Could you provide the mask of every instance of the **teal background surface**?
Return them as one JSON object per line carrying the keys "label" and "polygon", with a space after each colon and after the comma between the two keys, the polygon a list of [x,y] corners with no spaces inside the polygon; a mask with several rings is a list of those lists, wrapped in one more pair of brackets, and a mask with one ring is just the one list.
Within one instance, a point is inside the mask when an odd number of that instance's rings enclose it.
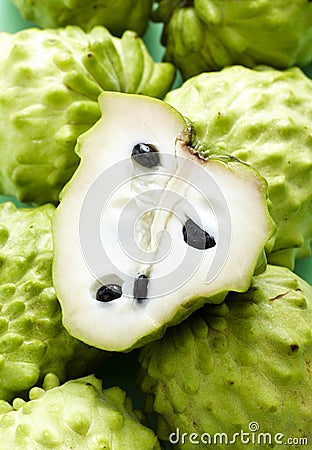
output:
{"label": "teal background surface", "polygon": [[0,30],[8,32],[15,32],[24,28],[32,26],[31,22],[24,21],[20,14],[16,7],[8,0],[0,0]]}

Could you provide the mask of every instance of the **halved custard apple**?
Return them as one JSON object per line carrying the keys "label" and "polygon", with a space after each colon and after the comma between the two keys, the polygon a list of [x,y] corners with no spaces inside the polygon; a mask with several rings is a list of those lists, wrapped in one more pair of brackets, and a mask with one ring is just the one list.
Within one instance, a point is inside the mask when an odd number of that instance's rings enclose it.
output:
{"label": "halved custard apple", "polygon": [[268,213],[265,182],[255,170],[227,155],[211,155],[204,161],[192,146],[196,141],[190,125],[174,108],[160,100],[138,95],[105,92],[100,97],[102,116],[95,126],[79,139],[77,151],[81,158],[80,166],[74,176],[65,188],[54,218],[54,285],[63,310],[64,325],[72,335],[96,347],[117,351],[126,351],[162,336],[168,326],[180,322],[205,303],[221,303],[229,290],[244,291],[248,289],[254,270],[262,263],[263,249],[272,233],[272,221]]}

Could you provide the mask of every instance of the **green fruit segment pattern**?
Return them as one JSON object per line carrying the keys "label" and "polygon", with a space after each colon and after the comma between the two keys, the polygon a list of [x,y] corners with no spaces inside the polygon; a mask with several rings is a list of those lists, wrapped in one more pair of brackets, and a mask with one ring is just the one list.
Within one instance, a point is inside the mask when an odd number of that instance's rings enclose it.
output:
{"label": "green fruit segment pattern", "polygon": [[[217,433],[226,433],[229,440],[242,430],[247,432],[250,423],[255,422],[260,426],[259,432],[272,434],[272,439],[279,432],[286,437],[304,438],[310,443],[312,439],[312,407],[311,403],[312,387],[311,373],[312,345],[311,325],[312,315],[312,287],[286,268],[268,265],[267,271],[255,277],[248,292],[243,294],[229,294],[223,305],[208,305],[179,326],[170,329],[162,340],[150,344],[143,349],[140,356],[142,367],[140,374],[141,387],[148,395],[146,410],[151,413],[153,409],[158,417],[158,435],[167,441],[170,434],[180,429],[180,441],[175,448],[190,448],[206,449],[208,445],[202,442],[198,445],[182,444],[181,433],[196,433],[200,438],[204,432],[213,437]],[[253,450],[268,449],[273,447],[257,441],[252,446]],[[245,446],[238,438],[230,448],[240,450]],[[217,450],[224,450],[224,439],[222,445],[218,440],[213,448]],[[284,448],[283,444],[273,448]],[[303,448],[293,445],[295,449]]]}
{"label": "green fruit segment pattern", "polygon": [[143,42],[134,31],[126,31],[121,38],[113,37],[104,27],[96,27],[89,33],[84,33],[79,27],[68,27],[64,29],[51,30],[27,29],[14,34],[0,33],[1,62],[0,85],[0,193],[6,195],[14,195],[21,201],[38,203],[57,202],[61,190],[77,168],[79,159],[74,150],[77,137],[91,127],[99,118],[100,114],[97,98],[102,90],[111,90],[142,94],[163,98],[174,80],[175,70],[170,63],[154,63]]}
{"label": "green fruit segment pattern", "polygon": [[[268,183],[268,191],[271,204],[271,214],[277,226],[276,240],[268,258],[271,263],[293,268],[295,259],[310,255],[310,244],[312,236],[312,190],[311,186],[312,172],[312,143],[311,132],[312,110],[312,82],[297,68],[280,71],[261,66],[254,71],[237,65],[218,72],[201,74],[185,82],[182,87],[169,93],[166,98],[168,102],[191,120],[200,141],[209,143],[209,151],[230,153],[234,156],[246,162],[259,171]],[[201,149],[205,156],[205,149]]]}
{"label": "green fruit segment pattern", "polygon": [[157,438],[153,431],[141,424],[138,417],[134,411],[130,400],[121,388],[115,387],[103,390],[101,381],[92,375],[84,378],[69,381],[60,386],[56,386],[55,374],[47,374],[43,388],[35,387],[29,393],[30,400],[26,402],[19,398],[14,399],[12,406],[4,401],[0,402],[0,449],[29,450],[39,450],[50,449],[59,450],[86,449],[91,450],[112,449],[143,450],[159,450],[160,446]]}
{"label": "green fruit segment pattern", "polygon": [[167,49],[163,59],[173,62],[180,70],[185,79],[205,71],[218,70],[226,66],[241,64],[248,67],[253,67],[259,64],[266,64],[281,69],[296,65],[304,66],[310,63],[312,59],[312,3],[306,0],[234,0],[193,0],[189,1],[179,0],[158,0],[158,8],[151,14],[154,20],[165,24],[162,40]]}
{"label": "green fruit segment pattern", "polygon": [[54,206],[47,205],[33,209],[18,209],[10,202],[0,204],[0,399],[10,400],[17,394],[32,387],[48,372],[54,372],[62,381],[72,376],[80,376],[96,367],[106,354],[90,347],[71,337],[62,325],[62,313],[52,283],[51,273],[52,269],[52,251],[51,218],[54,213]]}

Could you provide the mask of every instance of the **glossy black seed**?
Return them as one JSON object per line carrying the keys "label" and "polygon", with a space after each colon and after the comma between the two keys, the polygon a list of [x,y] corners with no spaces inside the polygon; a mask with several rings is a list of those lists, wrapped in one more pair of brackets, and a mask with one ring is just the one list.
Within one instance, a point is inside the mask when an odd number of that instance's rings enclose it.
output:
{"label": "glossy black seed", "polygon": [[139,301],[145,300],[147,296],[148,278],[143,274],[142,274],[138,276],[134,282],[134,286],[133,293],[134,298]]}
{"label": "glossy black seed", "polygon": [[122,293],[122,291],[121,286],[113,284],[107,284],[109,285],[104,285],[99,288],[96,294],[96,298],[98,301],[105,302],[109,302],[121,297]]}
{"label": "glossy black seed", "polygon": [[290,347],[293,352],[297,351],[299,348],[298,344],[291,344]]}
{"label": "glossy black seed", "polygon": [[159,159],[159,154],[157,150],[153,145],[149,144],[142,143],[138,143],[133,147],[132,154],[133,159],[139,164],[145,167],[150,168],[154,167],[158,165],[159,165],[160,160]]}
{"label": "glossy black seed", "polygon": [[194,248],[202,250],[214,247],[216,244],[214,237],[209,235],[206,231],[202,229],[194,222],[190,219],[188,219],[182,229],[184,240],[188,245]]}

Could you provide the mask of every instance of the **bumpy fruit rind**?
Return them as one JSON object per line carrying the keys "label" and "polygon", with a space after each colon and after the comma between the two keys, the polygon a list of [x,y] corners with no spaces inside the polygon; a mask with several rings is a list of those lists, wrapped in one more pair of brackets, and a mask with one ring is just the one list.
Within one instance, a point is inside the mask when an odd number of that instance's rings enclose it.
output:
{"label": "bumpy fruit rind", "polygon": [[130,0],[93,0],[86,2],[82,0],[13,0],[13,2],[18,8],[25,19],[31,21],[44,28],[55,28],[70,25],[76,25],[88,31],[98,24],[107,27],[114,35],[120,36],[126,30],[135,30],[139,35],[143,35],[147,27],[149,16],[153,2],[152,0],[137,0],[134,2]]}
{"label": "bumpy fruit rind", "polygon": [[312,59],[312,3],[305,0],[252,0],[248,1],[242,0],[235,1],[229,0],[196,0],[192,1],[176,0],[160,0],[158,7],[152,16],[155,20],[165,23],[162,39],[166,47],[165,60],[173,62],[180,70],[185,79],[205,71],[218,70],[228,65],[239,64],[250,67],[260,64],[266,64],[281,69],[296,65],[306,66]]}
{"label": "bumpy fruit rind", "polygon": [[1,306],[0,317],[0,398],[7,400],[35,385],[47,372],[55,372],[63,382],[67,377],[84,375],[96,367],[105,356],[104,352],[94,349],[71,337],[62,325],[61,310],[52,283],[51,271],[52,265],[52,248],[51,219],[55,209],[51,204],[32,209],[17,209],[11,202],[0,204],[0,302]]}
{"label": "bumpy fruit rind", "polygon": [[[12,406],[4,401],[0,402],[0,444],[2,449],[39,450],[48,448],[58,450],[85,449],[96,450],[114,448],[118,449],[159,450],[160,446],[157,438],[153,431],[141,424],[132,407],[131,401],[120,387],[114,387],[103,390],[101,381],[91,374],[89,377],[69,381],[62,385],[46,389],[35,387],[29,393],[30,400],[26,402],[21,399],[15,399]],[[47,374],[48,378],[56,378],[51,374]]]}
{"label": "bumpy fruit rind", "polygon": [[166,100],[191,120],[200,141],[206,141],[215,152],[227,152],[255,167],[268,182],[268,192],[271,205],[271,214],[277,226],[276,239],[268,257],[271,263],[294,268],[295,258],[310,256],[310,244],[312,237],[312,191],[311,187],[312,169],[312,139],[309,131],[312,118],[311,100],[312,96],[312,82],[297,68],[280,71],[263,66],[253,70],[234,65],[219,72],[201,74],[184,83],[182,87],[168,94]]}
{"label": "bumpy fruit rind", "polygon": [[143,94],[162,98],[173,83],[175,69],[169,63],[154,63],[143,42],[134,31],[126,31],[121,39],[114,37],[103,27],[94,27],[90,33],[84,33],[79,27],[67,27],[63,29],[27,29],[14,34],[0,33],[1,63],[2,71],[0,75],[0,144],[1,148],[0,161],[0,193],[7,195],[14,195],[22,201],[40,203],[57,202],[60,191],[73,174],[80,160],[74,151],[77,137],[91,127],[101,117],[97,100],[99,92],[110,90]]}
{"label": "bumpy fruit rind", "polygon": [[[251,432],[251,423],[256,423],[260,433],[269,433],[274,444],[274,437],[280,432],[279,440],[290,437],[304,438],[306,443],[312,439],[312,408],[309,400],[312,394],[311,371],[312,349],[311,321],[312,317],[312,287],[288,269],[277,266],[268,266],[266,272],[255,277],[248,292],[244,294],[230,294],[222,305],[209,305],[179,326],[169,330],[162,340],[150,344],[143,349],[140,356],[142,367],[140,374],[141,389],[149,395],[146,406],[148,412],[154,411],[158,418],[158,433],[159,437],[177,442],[177,448],[192,448],[182,444],[182,433],[186,433],[185,442],[189,444],[191,433],[197,433],[198,448],[206,448],[210,437],[215,449],[224,450],[225,439],[231,440],[236,432],[236,440],[231,449],[241,449],[243,444],[239,437],[241,432]],[[272,448],[269,441],[257,436],[252,449]],[[215,433],[226,433],[222,444]]]}

